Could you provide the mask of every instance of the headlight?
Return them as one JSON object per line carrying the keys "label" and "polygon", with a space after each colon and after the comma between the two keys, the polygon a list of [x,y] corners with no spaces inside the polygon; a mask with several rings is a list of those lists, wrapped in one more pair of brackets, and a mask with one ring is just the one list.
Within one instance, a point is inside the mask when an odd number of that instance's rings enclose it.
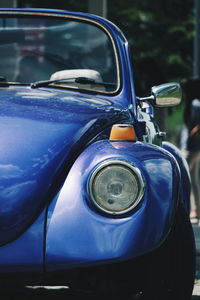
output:
{"label": "headlight", "polygon": [[143,178],[139,169],[125,161],[115,159],[117,160],[107,161],[99,165],[94,171],[90,178],[89,183],[89,190],[91,198],[95,205],[102,210],[110,214],[123,214],[133,209],[140,201],[144,193],[144,186],[145,186]]}

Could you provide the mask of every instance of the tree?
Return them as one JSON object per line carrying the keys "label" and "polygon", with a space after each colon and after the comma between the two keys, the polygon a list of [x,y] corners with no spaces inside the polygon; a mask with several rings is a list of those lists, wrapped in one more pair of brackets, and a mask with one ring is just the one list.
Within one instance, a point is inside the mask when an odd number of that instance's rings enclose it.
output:
{"label": "tree", "polygon": [[[107,0],[107,18],[118,26],[123,32],[129,42],[132,61],[135,86],[137,95],[142,96],[149,93],[152,86],[163,82],[176,81],[181,82],[192,76],[193,62],[194,17],[193,9],[194,5],[194,0],[133,0],[128,0],[124,1],[118,0]],[[52,8],[64,9],[77,11],[88,12],[88,0],[58,0],[50,4],[48,0],[18,0],[19,8],[28,5],[31,7]],[[168,123],[173,132],[178,120],[179,125],[183,108],[181,106],[178,115],[171,114],[173,118]],[[172,112],[176,112],[175,108]]]}
{"label": "tree", "polygon": [[[191,76],[192,72],[193,34],[194,36],[193,27],[194,22],[193,9],[193,0],[169,0],[165,1],[155,0],[150,1],[146,0],[135,0],[134,2],[130,0],[125,1],[115,0],[110,0],[108,3],[108,18],[120,27],[129,41],[135,75],[138,83],[136,88],[140,91],[139,81],[137,74],[145,73],[145,77],[149,76],[150,82],[146,81],[146,88],[148,89],[154,79],[156,84],[165,79],[165,81],[174,80],[180,81],[185,78]],[[147,74],[143,67],[146,66],[147,60],[149,64],[156,66],[152,70],[148,70],[149,74]],[[154,71],[155,68],[159,73],[157,77]]]}
{"label": "tree", "polygon": [[[152,84],[156,84],[164,81],[176,80],[180,81],[192,75],[193,56],[194,18],[193,10],[194,0],[154,0],[150,1],[146,0],[128,0],[124,1],[118,0],[107,0],[107,6],[108,18],[116,24],[123,31],[129,42],[133,65],[136,83],[136,87],[139,93],[145,86],[147,91]],[[70,10],[88,12],[89,4],[88,0],[59,0],[49,3],[49,0],[18,0],[18,6],[21,7],[25,6],[36,7],[65,9]],[[152,68],[147,70],[147,61]]]}

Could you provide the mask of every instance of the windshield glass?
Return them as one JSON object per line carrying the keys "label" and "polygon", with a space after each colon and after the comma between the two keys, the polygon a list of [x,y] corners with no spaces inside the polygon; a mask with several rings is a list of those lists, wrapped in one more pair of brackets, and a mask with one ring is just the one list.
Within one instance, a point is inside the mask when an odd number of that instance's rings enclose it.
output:
{"label": "windshield glass", "polygon": [[[0,19],[0,76],[3,76],[9,82],[31,83],[36,81],[51,80],[61,80],[59,84],[62,86],[95,90],[99,90],[105,92],[113,92],[117,90],[119,82],[116,51],[114,49],[114,45],[109,35],[105,30],[93,23],[86,22],[85,20],[73,18],[53,18],[45,16],[36,17],[31,15],[27,17],[20,14],[16,17],[3,14]],[[93,79],[93,83],[81,84],[76,81],[62,81],[62,79],[74,78],[83,77]],[[95,82],[110,83],[106,85],[95,84]]]}

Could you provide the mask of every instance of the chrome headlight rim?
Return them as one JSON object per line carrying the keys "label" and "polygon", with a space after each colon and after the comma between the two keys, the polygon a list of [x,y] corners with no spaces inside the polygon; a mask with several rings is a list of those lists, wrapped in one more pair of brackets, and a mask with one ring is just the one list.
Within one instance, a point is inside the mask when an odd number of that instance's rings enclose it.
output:
{"label": "chrome headlight rim", "polygon": [[[145,182],[144,178],[139,168],[134,164],[133,163],[126,160],[120,159],[109,159],[107,160],[102,162],[97,165],[92,172],[93,173],[89,176],[88,183],[88,192],[94,206],[104,213],[109,214],[107,215],[118,216],[123,215],[130,212],[131,211],[140,203],[144,195],[146,185]],[[112,166],[113,165],[118,165],[123,166],[127,168],[132,172],[136,179],[138,183],[139,187],[138,191],[137,198],[129,207],[123,210],[119,211],[113,211],[105,208],[98,204],[94,196],[93,191],[93,183],[95,178],[98,173],[106,167],[108,166]]]}

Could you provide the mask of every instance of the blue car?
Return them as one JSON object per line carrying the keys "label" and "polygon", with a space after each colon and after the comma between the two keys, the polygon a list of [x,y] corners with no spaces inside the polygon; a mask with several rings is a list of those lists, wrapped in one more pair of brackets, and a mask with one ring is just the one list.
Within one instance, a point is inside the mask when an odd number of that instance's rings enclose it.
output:
{"label": "blue car", "polygon": [[187,164],[177,147],[166,141],[154,118],[154,107],[171,107],[179,104],[181,100],[181,88],[179,83],[174,82],[152,87],[151,94],[142,98],[135,95],[134,78],[132,74],[127,40],[119,29],[106,19],[94,15],[58,10],[0,8],[0,17],[0,274],[1,282],[16,282],[23,286],[41,284],[52,285],[65,284],[72,290],[85,290],[94,299],[98,297],[121,299],[131,298],[161,300],[190,300],[193,288],[195,271],[195,248],[193,232],[189,218],[190,177]]}

